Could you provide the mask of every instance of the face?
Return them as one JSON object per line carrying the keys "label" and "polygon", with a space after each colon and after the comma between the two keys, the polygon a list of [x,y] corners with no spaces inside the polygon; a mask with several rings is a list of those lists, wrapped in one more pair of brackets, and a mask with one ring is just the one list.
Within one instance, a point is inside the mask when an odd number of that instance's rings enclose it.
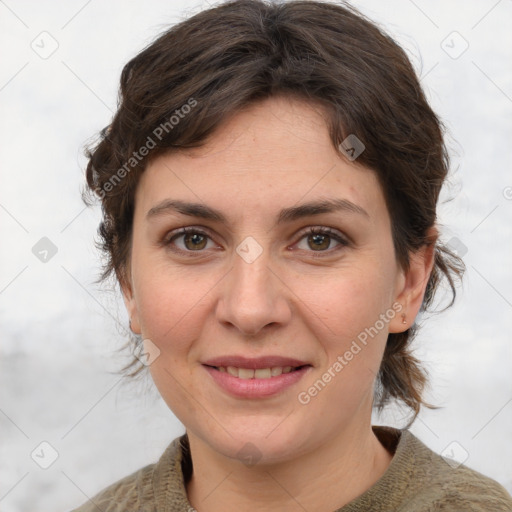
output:
{"label": "face", "polygon": [[[288,461],[348,432],[369,428],[374,385],[388,333],[405,330],[412,322],[422,301],[413,298],[424,290],[396,262],[387,207],[375,173],[347,159],[331,145],[327,127],[316,106],[295,100],[273,97],[238,113],[218,129],[205,147],[157,157],[147,168],[138,183],[128,283],[123,289],[134,332],[142,334],[149,352],[157,356],[149,367],[155,383],[165,402],[192,435],[218,454],[236,458],[250,441],[264,462]],[[338,208],[299,208],[307,203],[338,201]],[[185,203],[200,203],[204,208],[192,211]],[[401,314],[406,312],[409,325],[403,325]]]}

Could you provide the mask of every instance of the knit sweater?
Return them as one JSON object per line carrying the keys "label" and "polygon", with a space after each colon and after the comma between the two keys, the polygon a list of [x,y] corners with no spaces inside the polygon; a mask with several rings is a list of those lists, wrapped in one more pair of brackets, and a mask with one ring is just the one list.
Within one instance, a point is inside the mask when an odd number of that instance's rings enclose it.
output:
{"label": "knit sweater", "polygon": [[[387,470],[377,482],[361,495],[335,512],[512,512],[512,498],[502,486],[493,480],[463,465],[450,464],[442,457],[431,450],[408,430],[399,430],[389,427],[373,427],[374,432],[384,446],[394,455]],[[189,480],[192,470],[188,440],[186,434],[172,441],[156,464],[148,465],[108,487],[73,512],[191,512],[195,510],[188,501],[185,483]]]}

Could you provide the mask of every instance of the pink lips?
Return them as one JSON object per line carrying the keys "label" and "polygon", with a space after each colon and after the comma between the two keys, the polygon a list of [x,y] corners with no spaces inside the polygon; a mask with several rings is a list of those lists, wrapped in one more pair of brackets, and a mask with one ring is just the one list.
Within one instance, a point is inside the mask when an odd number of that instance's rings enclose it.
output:
{"label": "pink lips", "polygon": [[[240,398],[263,398],[271,396],[283,391],[299,381],[312,367],[306,362],[291,358],[276,356],[266,356],[255,358],[249,358],[234,355],[214,358],[204,362],[203,366],[219,387],[233,396]],[[294,368],[301,367],[288,373],[266,379],[257,378],[249,379],[244,379],[233,376],[228,373],[219,371],[218,367],[226,368],[229,366],[240,368],[255,369],[290,366]]]}

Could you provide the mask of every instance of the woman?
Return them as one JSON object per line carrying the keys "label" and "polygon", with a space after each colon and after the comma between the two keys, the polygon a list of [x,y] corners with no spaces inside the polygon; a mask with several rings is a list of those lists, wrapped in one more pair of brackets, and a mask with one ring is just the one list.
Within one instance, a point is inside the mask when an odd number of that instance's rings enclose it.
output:
{"label": "woman", "polygon": [[132,375],[148,367],[161,396],[186,428],[186,435],[173,441],[159,460],[103,490],[77,511],[178,510],[352,511],[512,510],[512,499],[498,483],[466,467],[454,468],[407,430],[371,426],[371,411],[395,399],[409,406],[414,420],[422,405],[426,374],[410,352],[417,314],[431,304],[440,280],[447,279],[455,296],[455,279],[462,275],[463,263],[439,243],[435,206],[449,166],[440,121],[428,105],[408,58],[395,42],[351,7],[305,1],[274,5],[255,0],[239,0],[204,11],[173,27],[126,65],[121,76],[121,101],[116,115],[89,156],[87,179],[89,190],[101,199],[103,215],[100,231],[107,262],[102,278],[115,275],[123,293],[132,331],[142,342],[136,348]]}

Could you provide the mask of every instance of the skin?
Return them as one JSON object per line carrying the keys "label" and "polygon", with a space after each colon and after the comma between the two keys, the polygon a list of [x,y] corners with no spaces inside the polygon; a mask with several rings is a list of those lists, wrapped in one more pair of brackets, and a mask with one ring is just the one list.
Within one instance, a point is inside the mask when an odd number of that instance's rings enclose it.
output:
{"label": "skin", "polygon": [[[150,163],[137,186],[131,255],[122,289],[134,332],[156,345],[161,353],[150,366],[152,377],[162,397],[187,430],[195,472],[186,488],[191,504],[200,512],[235,510],[316,511],[335,510],[362,494],[384,474],[392,458],[370,429],[374,385],[389,332],[400,332],[410,327],[420,307],[433,263],[432,246],[426,246],[412,256],[410,269],[405,273],[396,262],[388,211],[375,172],[345,158],[333,147],[319,107],[296,99],[275,97],[256,103],[234,115],[215,132],[204,147],[160,156]],[[267,354],[294,357],[313,365],[300,381],[276,396],[251,400],[232,397],[219,388],[200,362],[226,353],[255,357]],[[358,334],[374,324],[395,303],[403,308],[324,388],[305,405],[296,398],[320,378],[348,350]],[[314,199],[344,198],[363,208],[369,216],[348,211],[329,212],[274,226],[279,210]],[[225,213],[228,224],[190,217],[170,211],[147,220],[148,210],[168,198],[204,203]],[[350,240],[346,246],[328,237],[319,249],[303,229],[308,226],[329,227]],[[249,264],[235,250],[248,235],[254,238],[262,249],[261,255]],[[207,232],[198,249],[183,235],[169,242],[176,230],[187,225]],[[256,465],[244,465],[239,453],[248,443],[254,445],[258,460]],[[171,246],[189,253],[173,253]]]}

